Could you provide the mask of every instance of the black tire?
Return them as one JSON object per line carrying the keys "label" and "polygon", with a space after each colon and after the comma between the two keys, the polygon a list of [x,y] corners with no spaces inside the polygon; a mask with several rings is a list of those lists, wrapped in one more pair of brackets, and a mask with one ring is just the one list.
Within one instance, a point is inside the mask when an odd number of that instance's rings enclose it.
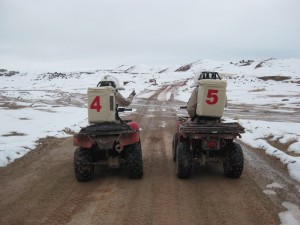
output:
{"label": "black tire", "polygon": [[192,156],[186,143],[182,142],[183,143],[179,143],[177,147],[177,157],[176,170],[176,174],[178,178],[185,179],[190,177],[192,172]]}
{"label": "black tire", "polygon": [[139,179],[143,177],[143,162],[142,155],[141,144],[140,143],[136,143],[129,146],[127,146],[126,153],[126,166],[128,175],[130,179]]}
{"label": "black tire", "polygon": [[94,172],[94,166],[92,163],[92,158],[91,151],[90,149],[78,148],[77,148],[74,153],[74,170],[76,179],[80,182],[84,182],[89,181],[93,178]]}
{"label": "black tire", "polygon": [[238,143],[232,142],[226,149],[227,153],[223,161],[224,174],[228,177],[231,178],[239,178],[242,174],[244,165],[244,161],[243,152],[241,147]]}
{"label": "black tire", "polygon": [[175,163],[177,158],[176,156],[176,153],[177,149],[176,151],[178,144],[178,133],[176,133],[173,135],[172,148],[172,158]]}

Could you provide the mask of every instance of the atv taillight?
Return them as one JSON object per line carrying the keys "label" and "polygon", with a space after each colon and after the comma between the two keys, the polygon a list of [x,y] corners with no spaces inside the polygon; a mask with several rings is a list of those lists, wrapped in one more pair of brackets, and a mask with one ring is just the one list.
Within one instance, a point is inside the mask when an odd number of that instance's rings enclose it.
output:
{"label": "atv taillight", "polygon": [[202,148],[205,150],[216,150],[220,149],[220,141],[217,139],[204,139],[202,142]]}
{"label": "atv taillight", "polygon": [[215,140],[208,140],[207,142],[207,146],[210,148],[217,148],[218,144],[219,143]]}

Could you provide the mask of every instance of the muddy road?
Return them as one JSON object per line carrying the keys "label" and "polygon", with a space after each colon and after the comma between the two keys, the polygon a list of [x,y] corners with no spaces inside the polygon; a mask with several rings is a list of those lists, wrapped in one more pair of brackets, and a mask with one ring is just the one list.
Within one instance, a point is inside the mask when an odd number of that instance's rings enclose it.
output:
{"label": "muddy road", "polygon": [[[195,167],[193,176],[185,181],[175,177],[175,165],[171,155],[172,137],[175,130],[177,107],[180,103],[173,101],[158,101],[158,94],[147,100],[137,99],[133,106],[138,110],[129,116],[140,124],[144,167],[144,177],[140,180],[129,180],[123,170],[107,170],[99,168],[96,172],[94,180],[84,183],[80,183],[75,180],[73,170],[73,154],[75,149],[72,145],[72,138],[60,139],[50,138],[44,139],[36,149],[8,166],[0,169],[0,224],[6,225],[17,224],[95,224],[170,224],[174,225],[178,224],[245,224],[280,224],[278,213],[287,210],[280,205],[284,201],[295,200],[300,203],[299,193],[295,188],[298,184],[291,180],[281,163],[262,154],[258,151],[244,146],[245,164],[244,172],[240,179],[230,179],[224,176],[222,168],[216,165],[201,167]],[[287,187],[279,190],[277,196],[271,198],[263,192],[266,185],[278,180]]]}

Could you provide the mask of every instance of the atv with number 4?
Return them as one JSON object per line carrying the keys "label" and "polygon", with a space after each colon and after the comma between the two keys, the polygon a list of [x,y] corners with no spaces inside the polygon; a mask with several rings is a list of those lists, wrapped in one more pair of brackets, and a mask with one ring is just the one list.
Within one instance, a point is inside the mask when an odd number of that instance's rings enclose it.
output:
{"label": "atv with number 4", "polygon": [[89,120],[92,124],[81,129],[80,132],[75,134],[73,138],[73,145],[77,147],[74,154],[74,168],[75,176],[78,181],[88,181],[92,179],[94,175],[94,170],[96,165],[103,165],[109,168],[125,168],[130,179],[140,179],[143,175],[143,164],[141,144],[139,133],[139,125],[135,122],[128,120],[122,120],[119,116],[119,112],[129,111],[131,109],[119,108],[115,109],[114,89],[109,87],[104,88],[98,87],[94,88],[88,90],[89,106]]}

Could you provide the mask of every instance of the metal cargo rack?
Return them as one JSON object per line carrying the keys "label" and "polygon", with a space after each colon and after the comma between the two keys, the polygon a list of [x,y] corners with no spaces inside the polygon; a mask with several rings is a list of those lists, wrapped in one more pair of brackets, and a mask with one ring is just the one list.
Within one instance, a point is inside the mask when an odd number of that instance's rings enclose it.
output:
{"label": "metal cargo rack", "polygon": [[181,124],[179,128],[180,133],[187,134],[185,135],[198,134],[200,135],[203,134],[220,135],[225,136],[229,135],[240,136],[239,134],[245,132],[243,127],[238,123],[205,123],[201,124],[190,122],[186,122],[182,124]]}
{"label": "metal cargo rack", "polygon": [[111,123],[100,123],[102,124],[98,124],[92,125],[82,129],[81,130],[79,133],[79,135],[91,135],[95,136],[100,135],[112,135],[116,134],[132,133],[136,132],[136,131],[132,129],[129,125],[125,124]]}

